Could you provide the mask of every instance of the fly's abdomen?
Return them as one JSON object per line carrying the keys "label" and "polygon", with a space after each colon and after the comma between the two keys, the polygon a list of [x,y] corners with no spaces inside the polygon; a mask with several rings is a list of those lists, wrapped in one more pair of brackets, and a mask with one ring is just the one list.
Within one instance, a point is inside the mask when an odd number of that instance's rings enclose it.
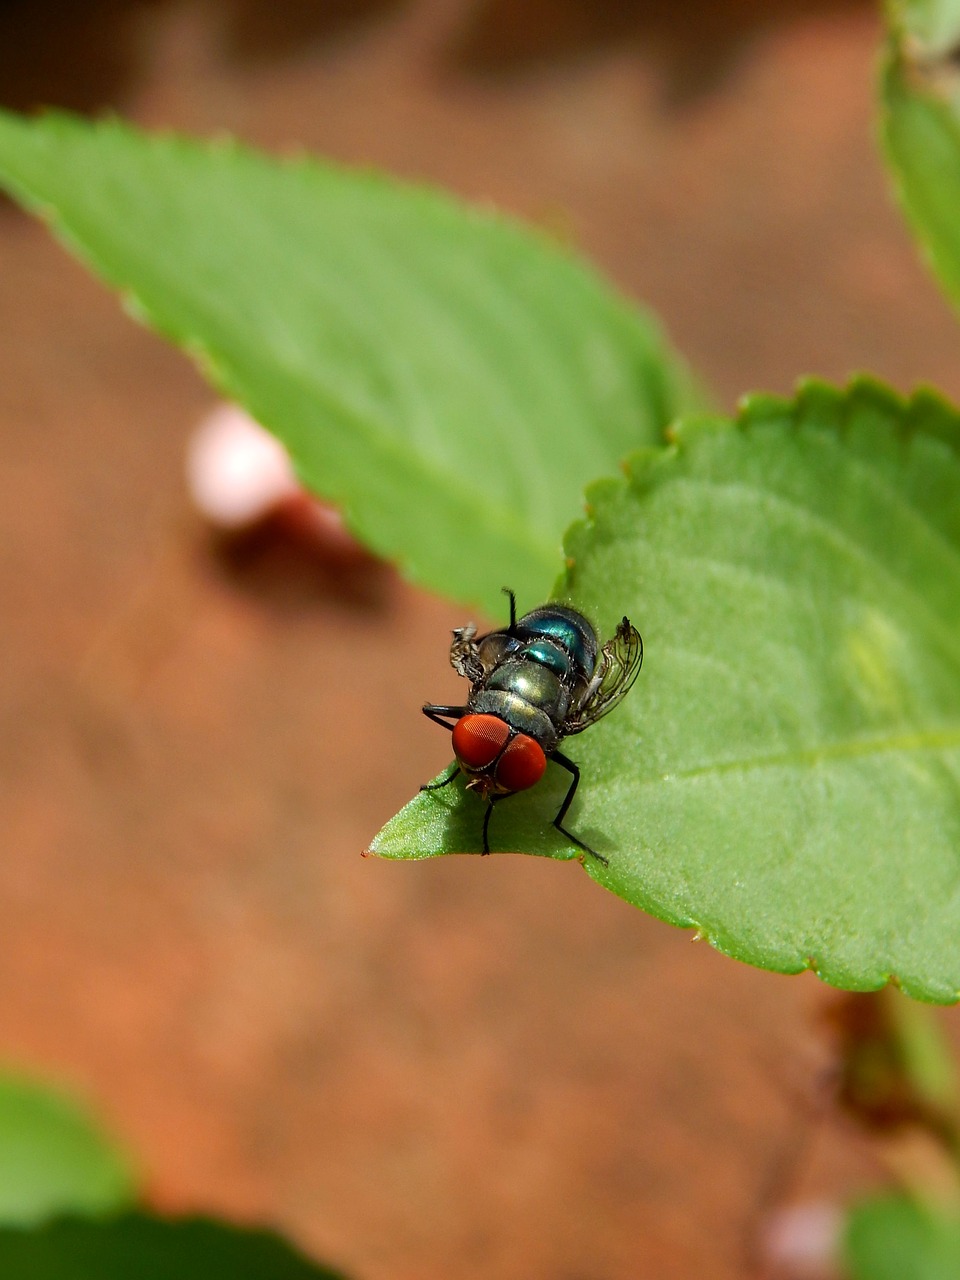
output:
{"label": "fly's abdomen", "polygon": [[525,642],[524,648],[529,651],[541,644],[549,645],[554,650],[558,648],[566,654],[578,670],[576,674],[588,680],[593,674],[599,649],[596,633],[590,622],[581,614],[568,606],[557,604],[547,604],[523,616],[517,623],[514,634]]}
{"label": "fly's abdomen", "polygon": [[523,657],[551,670],[562,681],[569,680],[577,674],[573,659],[559,644],[546,639],[541,639],[524,644]]}

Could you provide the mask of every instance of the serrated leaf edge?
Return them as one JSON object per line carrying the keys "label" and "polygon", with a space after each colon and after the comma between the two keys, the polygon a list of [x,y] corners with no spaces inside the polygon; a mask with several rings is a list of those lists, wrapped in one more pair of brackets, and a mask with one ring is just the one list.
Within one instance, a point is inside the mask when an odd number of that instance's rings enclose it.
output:
{"label": "serrated leaf edge", "polygon": [[[743,396],[734,417],[691,414],[670,426],[668,445],[659,449],[647,448],[633,452],[622,463],[623,476],[602,478],[586,490],[586,514],[568,528],[563,541],[567,568],[559,580],[554,594],[568,597],[576,569],[575,542],[588,535],[595,522],[592,509],[630,489],[641,495],[660,469],[703,435],[737,431],[747,435],[756,424],[776,416],[792,429],[799,429],[814,399],[834,409],[834,422],[828,426],[818,421],[819,430],[832,429],[843,439],[853,407],[867,397],[886,412],[891,426],[906,443],[920,436],[944,440],[923,430],[920,420],[925,405],[931,405],[951,419],[957,433],[952,450],[960,457],[960,412],[937,391],[922,385],[905,397],[872,375],[858,373],[841,388],[817,377],[799,380],[793,399],[762,392]],[[641,891],[633,900],[642,899],[642,910],[669,924],[692,930],[694,940],[703,940],[720,953],[768,971],[794,975],[808,970],[827,983],[847,990],[876,991],[890,984],[917,1000],[947,1005],[960,1001],[960,989],[934,988],[889,971],[874,983],[853,984],[846,974],[834,972],[827,962],[814,954],[801,954],[794,960],[773,958],[731,937],[722,929],[687,915],[671,912],[668,905],[654,901]],[[615,893],[605,868],[588,860],[580,860],[588,876]]]}

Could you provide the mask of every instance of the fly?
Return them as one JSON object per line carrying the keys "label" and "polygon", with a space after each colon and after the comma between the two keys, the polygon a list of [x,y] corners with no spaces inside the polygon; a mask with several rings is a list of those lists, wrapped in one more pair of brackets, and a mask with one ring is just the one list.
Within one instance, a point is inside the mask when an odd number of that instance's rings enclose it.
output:
{"label": "fly", "polygon": [[447,785],[461,772],[467,779],[466,787],[487,802],[482,827],[484,855],[489,853],[489,824],[494,805],[506,797],[536,785],[550,759],[572,774],[570,786],[553,821],[554,828],[606,866],[608,861],[562,825],[580,783],[580,768],[558,749],[564,738],[584,731],[618,705],[634,683],[642,664],[643,648],[640,633],[625,616],[608,642],[600,647],[596,630],[586,617],[568,605],[548,602],[517,619],[515,593],[504,587],[510,601],[510,626],[478,637],[473,623],[454,631],[449,660],[456,671],[472,683],[465,706],[423,705],[423,714],[451,732],[456,760],[446,778],[420,788],[431,791]]}

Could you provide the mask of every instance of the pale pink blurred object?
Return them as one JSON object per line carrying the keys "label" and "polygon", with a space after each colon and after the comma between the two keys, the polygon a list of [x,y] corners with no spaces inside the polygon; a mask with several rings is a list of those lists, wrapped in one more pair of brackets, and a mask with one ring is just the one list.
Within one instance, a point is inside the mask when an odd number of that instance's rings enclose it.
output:
{"label": "pale pink blurred object", "polygon": [[812,1201],[783,1207],[769,1217],[763,1236],[763,1255],[776,1276],[792,1280],[833,1280],[838,1276],[837,1263],[838,1249],[843,1223],[843,1212],[837,1204],[824,1201]]}
{"label": "pale pink blurred object", "polygon": [[210,523],[222,529],[240,529],[254,524],[300,491],[289,457],[279,442],[239,408],[223,403],[213,409],[201,422],[190,439],[187,452],[187,477],[190,493],[197,508]]}
{"label": "pale pink blurred object", "polygon": [[197,510],[213,527],[227,534],[247,531],[269,520],[278,523],[282,530],[309,544],[327,558],[345,560],[370,558],[346,529],[338,512],[317,500],[299,484],[287,453],[279,441],[239,407],[225,402],[214,408],[199,424],[188,443],[186,462],[188,490]]}

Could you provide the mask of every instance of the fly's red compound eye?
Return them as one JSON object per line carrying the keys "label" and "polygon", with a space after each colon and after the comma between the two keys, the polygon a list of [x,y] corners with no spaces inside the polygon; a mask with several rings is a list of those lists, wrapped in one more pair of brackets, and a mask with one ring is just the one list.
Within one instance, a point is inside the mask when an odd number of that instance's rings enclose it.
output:
{"label": "fly's red compound eye", "polygon": [[534,739],[519,733],[508,745],[497,765],[496,774],[496,781],[510,792],[522,791],[531,787],[540,780],[546,768],[546,757],[542,748]]}
{"label": "fly's red compound eye", "polygon": [[469,714],[461,718],[454,727],[452,735],[452,746],[457,757],[464,769],[476,771],[485,769],[494,761],[506,743],[510,733],[509,726],[496,716],[484,714]]}

